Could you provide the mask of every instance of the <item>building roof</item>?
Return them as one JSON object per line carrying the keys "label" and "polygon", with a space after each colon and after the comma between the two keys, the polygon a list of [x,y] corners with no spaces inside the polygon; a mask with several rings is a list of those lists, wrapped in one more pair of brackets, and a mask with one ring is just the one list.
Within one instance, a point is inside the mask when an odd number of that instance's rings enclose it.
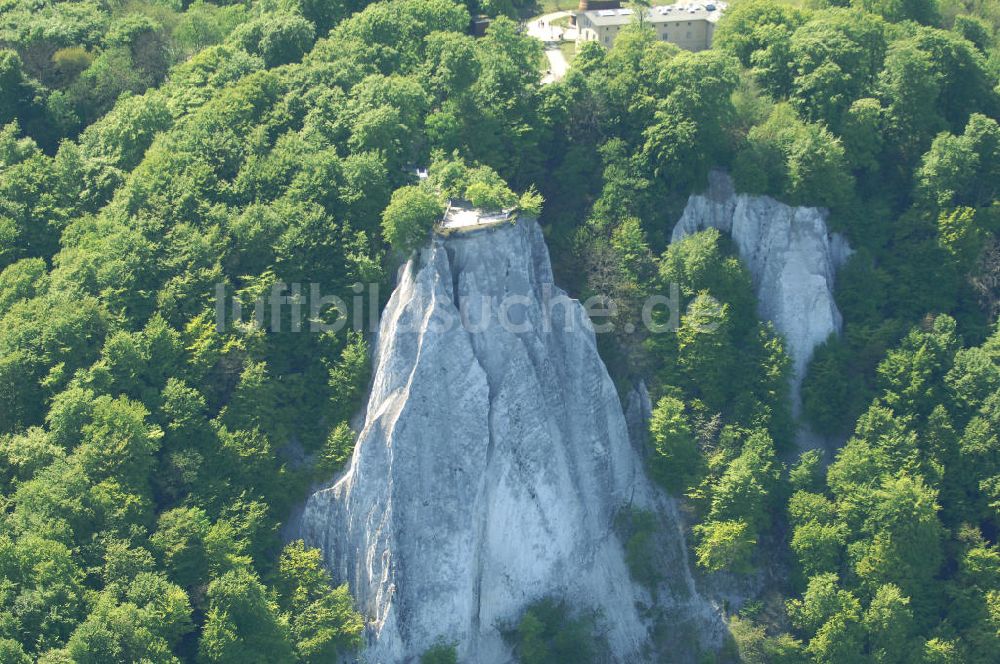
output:
{"label": "building roof", "polygon": [[[673,22],[697,20],[706,20],[714,23],[719,19],[727,6],[725,2],[702,2],[700,3],[681,3],[670,5],[650,7],[646,13],[646,21],[653,24],[668,22]],[[625,25],[633,20],[634,10],[630,8],[620,8],[603,10],[589,10],[584,13],[593,25],[601,27],[606,26],[616,26]]]}

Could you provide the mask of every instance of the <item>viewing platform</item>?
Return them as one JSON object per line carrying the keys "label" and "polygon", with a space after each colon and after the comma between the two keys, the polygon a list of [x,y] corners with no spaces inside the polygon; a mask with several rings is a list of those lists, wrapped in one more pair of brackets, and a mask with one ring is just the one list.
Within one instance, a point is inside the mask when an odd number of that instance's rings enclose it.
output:
{"label": "viewing platform", "polygon": [[475,207],[468,201],[457,199],[451,199],[441,221],[437,225],[435,230],[442,235],[449,235],[453,233],[461,233],[498,226],[504,223],[514,223],[518,217],[515,209],[509,209],[496,212],[487,212]]}

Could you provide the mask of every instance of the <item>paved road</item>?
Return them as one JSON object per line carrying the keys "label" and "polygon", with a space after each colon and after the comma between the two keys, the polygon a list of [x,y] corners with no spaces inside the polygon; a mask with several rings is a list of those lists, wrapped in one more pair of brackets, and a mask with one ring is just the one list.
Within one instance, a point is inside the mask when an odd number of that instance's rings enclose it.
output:
{"label": "paved road", "polygon": [[549,83],[560,80],[564,77],[568,69],[569,65],[562,52],[558,46],[546,48],[545,54],[549,62],[549,72],[542,79],[542,83]]}
{"label": "paved road", "polygon": [[559,47],[559,41],[576,39],[576,29],[552,25],[552,21],[571,15],[566,10],[543,15],[528,23],[526,31],[528,35],[540,40],[545,44],[545,54],[549,64],[549,71],[542,79],[542,83],[549,83],[560,80],[564,77],[569,65]]}
{"label": "paved road", "polygon": [[[560,11],[540,16],[527,24],[527,34],[544,42],[558,42],[562,37],[564,30],[561,26],[552,26],[552,21],[569,16],[571,14],[567,11]],[[573,30],[574,36],[575,39],[575,30]]]}

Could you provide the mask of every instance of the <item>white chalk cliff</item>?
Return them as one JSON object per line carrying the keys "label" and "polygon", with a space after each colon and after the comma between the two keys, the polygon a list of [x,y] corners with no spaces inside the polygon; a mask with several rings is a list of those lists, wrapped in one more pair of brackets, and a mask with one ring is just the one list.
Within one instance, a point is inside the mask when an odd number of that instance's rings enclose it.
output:
{"label": "white chalk cliff", "polygon": [[[337,581],[347,581],[369,623],[365,662],[411,662],[439,639],[457,644],[459,661],[486,664],[511,661],[511,653],[499,630],[515,622],[528,604],[546,595],[564,598],[574,607],[601,611],[600,624],[616,662],[649,661],[650,613],[637,607],[654,605],[648,591],[632,582],[614,525],[616,513],[627,504],[655,511],[661,521],[660,568],[668,578],[656,592],[660,624],[671,630],[665,661],[693,661],[695,649],[717,646],[724,630],[712,606],[698,595],[688,568],[682,534],[672,502],[646,480],[639,456],[631,444],[619,397],[596,348],[595,337],[580,305],[554,286],[547,249],[539,227],[529,218],[493,229],[439,238],[401,269],[398,284],[381,318],[374,358],[374,376],[363,428],[347,471],[331,486],[310,496],[297,525],[297,534],[321,549]],[[503,315],[514,325],[501,325]]]}
{"label": "white chalk cliff", "polygon": [[799,389],[815,348],[835,332],[840,333],[842,318],[834,299],[834,283],[836,271],[850,257],[851,251],[844,236],[829,232],[826,224],[827,212],[821,208],[789,206],[769,197],[736,193],[731,178],[723,172],[715,171],[710,174],[710,186],[706,193],[690,197],[683,214],[673,231],[672,242],[712,226],[730,235],[742,260],[750,272],[758,301],[758,312],[761,318],[773,322],[775,328],[784,338],[792,366],[792,408],[796,415],[799,409]]}

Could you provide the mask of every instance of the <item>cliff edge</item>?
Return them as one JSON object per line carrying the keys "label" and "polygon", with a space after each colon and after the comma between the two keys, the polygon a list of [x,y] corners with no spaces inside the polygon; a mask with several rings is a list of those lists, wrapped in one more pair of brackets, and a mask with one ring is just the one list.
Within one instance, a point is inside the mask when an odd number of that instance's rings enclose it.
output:
{"label": "cliff edge", "polygon": [[681,218],[673,229],[672,242],[712,226],[730,235],[741,259],[749,270],[758,300],[758,313],[762,319],[771,321],[785,340],[787,352],[792,362],[792,410],[796,416],[800,410],[800,386],[815,348],[841,329],[842,319],[834,298],[834,282],[837,269],[845,263],[851,252],[845,237],[828,231],[826,210],[810,207],[792,207],[767,196],[736,194],[731,177],[720,171],[710,173],[710,187],[704,194],[691,196]]}
{"label": "cliff edge", "polygon": [[657,591],[657,628],[670,631],[665,644],[669,661],[694,661],[696,650],[718,647],[725,629],[713,607],[697,594],[688,566],[682,532],[671,500],[648,482],[631,443],[617,392],[597,351],[594,334],[581,306],[554,286],[547,248],[537,223],[530,218],[486,230],[438,238],[401,269],[397,286],[381,319],[374,359],[374,379],[363,427],[347,472],[333,484],[309,497],[296,529],[309,544],[320,547],[337,581],[347,581],[369,623],[364,659],[373,662],[411,662],[439,639],[457,644],[459,662],[511,662],[510,650],[500,631],[516,623],[526,606],[547,595],[566,599],[573,608],[598,611],[601,630],[615,661],[649,661],[654,618],[643,607],[654,606],[649,590],[633,582],[614,524],[619,511],[630,507],[651,510],[659,521],[661,566],[668,578]]}

